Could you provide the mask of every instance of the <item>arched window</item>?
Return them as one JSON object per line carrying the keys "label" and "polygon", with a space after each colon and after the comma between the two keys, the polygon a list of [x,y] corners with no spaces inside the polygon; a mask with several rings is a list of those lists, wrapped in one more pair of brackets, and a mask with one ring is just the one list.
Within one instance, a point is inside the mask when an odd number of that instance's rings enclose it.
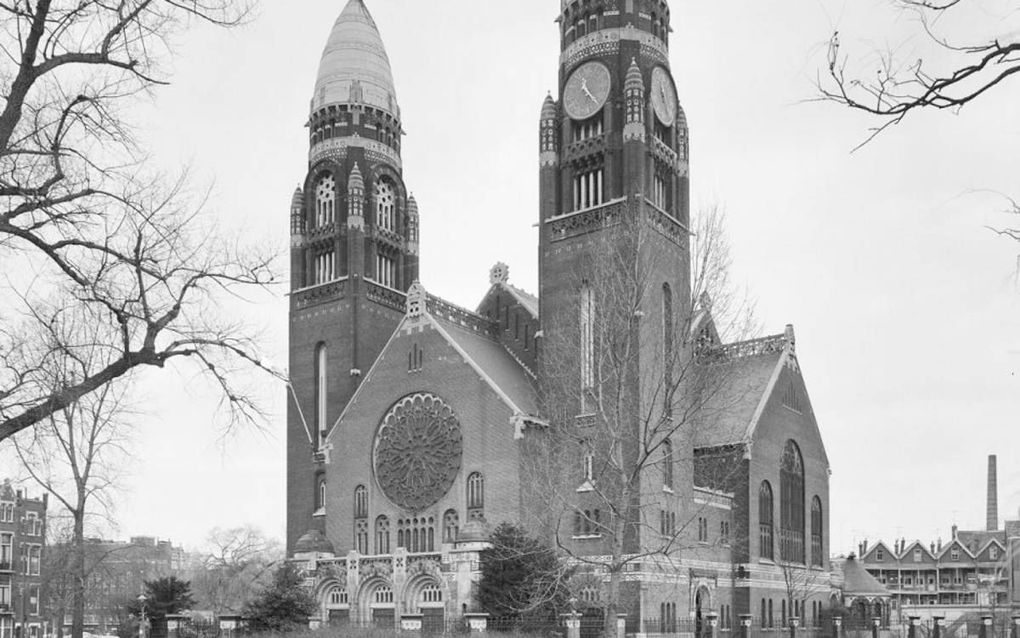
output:
{"label": "arched window", "polygon": [[671,288],[668,283],[663,283],[662,290],[662,316],[663,338],[663,367],[664,371],[663,382],[664,412],[667,417],[672,415],[673,381],[674,341],[673,306],[673,300]]}
{"label": "arched window", "polygon": [[819,566],[824,566],[823,551],[823,520],[822,505],[818,496],[814,496],[812,500],[811,517],[811,521],[812,565]]}
{"label": "arched window", "polygon": [[763,628],[767,627],[766,601],[763,597],[761,600],[760,615],[760,627]]}
{"label": "arched window", "polygon": [[785,599],[781,601],[781,626],[786,628],[787,624],[787,612],[786,601]]}
{"label": "arched window", "polygon": [[390,554],[390,525],[387,517],[381,515],[375,520],[376,548],[376,554]]}
{"label": "arched window", "polygon": [[774,551],[773,532],[774,528],[773,509],[773,494],[772,489],[768,481],[762,481],[759,492],[759,538],[760,546],[759,550],[761,558],[774,559]]}
{"label": "arched window", "polygon": [[780,555],[782,560],[799,563],[805,563],[804,531],[805,522],[804,471],[802,456],[795,442],[789,439],[785,446],[781,461],[780,474],[781,499],[780,506]]}
{"label": "arched window", "polygon": [[662,442],[663,460],[663,483],[664,487],[671,488],[673,487],[673,448],[671,440],[667,439]]}
{"label": "arched window", "polygon": [[467,480],[467,508],[470,510],[481,510],[484,506],[484,479],[481,473],[475,472],[470,474]]}
{"label": "arched window", "polygon": [[459,516],[456,510],[451,509],[444,512],[443,523],[443,543],[452,543],[456,542],[457,536],[459,529]]}
{"label": "arched window", "polygon": [[582,444],[582,462],[583,482],[591,484],[594,479],[594,455],[588,444]]}
{"label": "arched window", "polygon": [[376,181],[374,189],[374,196],[376,212],[376,226],[384,230],[395,231],[396,205],[396,198],[393,186],[387,180],[381,179]]}
{"label": "arched window", "polygon": [[315,196],[315,217],[316,227],[321,227],[333,224],[335,220],[336,187],[334,178],[330,175],[325,175],[319,181],[316,187]]}
{"label": "arched window", "polygon": [[327,362],[328,362],[326,345],[320,343],[316,349],[315,363],[316,367],[316,422],[317,428],[320,434],[320,439],[325,435],[327,428],[327,409],[328,391]]}
{"label": "arched window", "polygon": [[347,590],[345,588],[338,586],[334,586],[330,591],[327,598],[329,607],[337,607],[349,605],[349,598]]}
{"label": "arched window", "polygon": [[318,487],[316,504],[318,510],[324,510],[326,502],[326,480],[324,477],[320,477],[318,483]]}
{"label": "arched window", "polygon": [[774,627],[774,615],[773,610],[774,608],[772,599],[768,599],[768,627]]}
{"label": "arched window", "polygon": [[354,495],[354,518],[367,518],[368,514],[368,503],[367,490],[364,485],[360,485],[355,488]]}

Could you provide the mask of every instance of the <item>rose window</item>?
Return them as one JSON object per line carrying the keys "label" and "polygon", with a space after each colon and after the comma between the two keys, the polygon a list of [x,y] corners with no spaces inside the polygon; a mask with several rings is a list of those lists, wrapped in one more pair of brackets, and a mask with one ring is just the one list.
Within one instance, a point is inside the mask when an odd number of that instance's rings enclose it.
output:
{"label": "rose window", "polygon": [[449,491],[460,469],[462,453],[462,438],[459,422],[453,410],[440,397],[425,393],[417,393],[404,398],[394,405],[383,419],[377,432],[374,447],[374,468],[378,483],[385,494],[391,501],[405,510],[419,511],[434,504]]}

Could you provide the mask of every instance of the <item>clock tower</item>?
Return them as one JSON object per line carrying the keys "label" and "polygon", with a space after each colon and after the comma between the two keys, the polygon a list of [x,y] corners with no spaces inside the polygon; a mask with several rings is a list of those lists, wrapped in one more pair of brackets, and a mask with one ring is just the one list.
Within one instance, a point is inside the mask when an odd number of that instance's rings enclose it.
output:
{"label": "clock tower", "polygon": [[[600,386],[614,385],[616,405],[627,405],[636,433],[642,426],[638,415],[658,414],[669,418],[669,399],[663,401],[664,389],[670,386],[669,367],[674,345],[682,349],[684,329],[690,316],[689,196],[688,129],[669,62],[670,10],[666,0],[562,0],[560,13],[559,100],[547,96],[540,114],[540,221],[539,280],[543,342],[540,355],[545,384],[572,374],[581,378],[563,383],[577,383],[576,405],[568,407],[580,422],[592,422],[608,402]],[[603,367],[611,356],[600,332],[615,319],[638,354],[628,358],[626,370],[614,370],[619,384],[605,384]],[[677,450],[691,449],[691,441],[678,440],[688,434],[678,432],[670,444]],[[677,481],[693,484],[693,476],[678,475]]]}

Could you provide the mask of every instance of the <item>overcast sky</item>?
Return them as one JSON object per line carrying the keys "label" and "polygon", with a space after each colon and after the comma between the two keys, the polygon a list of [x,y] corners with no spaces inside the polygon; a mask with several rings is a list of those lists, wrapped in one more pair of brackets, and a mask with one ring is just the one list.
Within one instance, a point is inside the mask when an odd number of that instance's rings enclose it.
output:
{"label": "overcast sky", "polygon": [[[808,103],[831,31],[839,28],[845,51],[895,47],[909,59],[924,42],[909,17],[889,10],[887,0],[720,2],[716,0],[673,0],[672,66],[690,125],[694,206],[718,202],[726,206],[737,279],[750,288],[769,334],[795,324],[799,356],[831,462],[831,550],[848,553],[860,538],[947,538],[950,525],[983,526],[986,454],[999,454],[1000,513],[1015,517],[1020,503],[1020,291],[1014,278],[1020,246],[995,237],[985,226],[1004,223],[1001,200],[981,190],[1020,193],[1020,81],[1002,87],[960,113],[921,114],[851,155],[870,122],[834,105]],[[406,181],[422,209],[422,282],[431,292],[472,309],[488,287],[488,268],[498,260],[510,264],[512,283],[533,291],[537,288],[537,124],[542,99],[556,89],[558,1],[367,0],[387,45],[407,134],[403,148]],[[155,157],[171,170],[189,164],[199,182],[215,187],[211,205],[227,229],[286,251],[290,197],[308,167],[305,122],[322,46],[346,0],[264,0],[260,16],[249,27],[226,33],[202,26],[180,42],[173,83],[138,115]],[[133,479],[118,511],[120,536],[154,534],[194,548],[211,528],[253,523],[282,539],[284,520],[284,387],[270,387],[266,399],[274,417],[263,431],[245,430],[224,439],[212,424],[215,402],[200,379],[156,373],[144,381]],[[286,365],[287,304],[281,288],[275,300],[246,311],[264,325],[266,350],[281,368]],[[986,0],[983,13],[959,26],[958,36],[998,26],[1005,0]]]}

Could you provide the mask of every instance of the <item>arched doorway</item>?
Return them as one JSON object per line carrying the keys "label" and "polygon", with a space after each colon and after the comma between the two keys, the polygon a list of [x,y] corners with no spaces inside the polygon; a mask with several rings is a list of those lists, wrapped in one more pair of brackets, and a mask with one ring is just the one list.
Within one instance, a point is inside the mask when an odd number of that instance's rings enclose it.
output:
{"label": "arched doorway", "polygon": [[327,625],[331,627],[341,627],[347,625],[350,621],[350,611],[349,596],[345,587],[341,585],[334,585],[325,589],[323,600],[323,608],[324,612],[323,617]]}
{"label": "arched doorway", "polygon": [[712,609],[711,602],[710,593],[706,587],[700,585],[695,592],[694,609],[695,634],[696,638],[700,638],[707,634],[708,627],[705,616]]}
{"label": "arched doorway", "polygon": [[426,635],[435,635],[445,633],[445,598],[441,583],[432,576],[423,576],[412,581],[405,589],[403,606],[408,612],[422,615],[422,633]]}
{"label": "arched doorway", "polygon": [[359,619],[361,624],[380,628],[386,630],[393,630],[396,626],[396,620],[393,588],[387,581],[376,579],[364,585],[359,596]]}

